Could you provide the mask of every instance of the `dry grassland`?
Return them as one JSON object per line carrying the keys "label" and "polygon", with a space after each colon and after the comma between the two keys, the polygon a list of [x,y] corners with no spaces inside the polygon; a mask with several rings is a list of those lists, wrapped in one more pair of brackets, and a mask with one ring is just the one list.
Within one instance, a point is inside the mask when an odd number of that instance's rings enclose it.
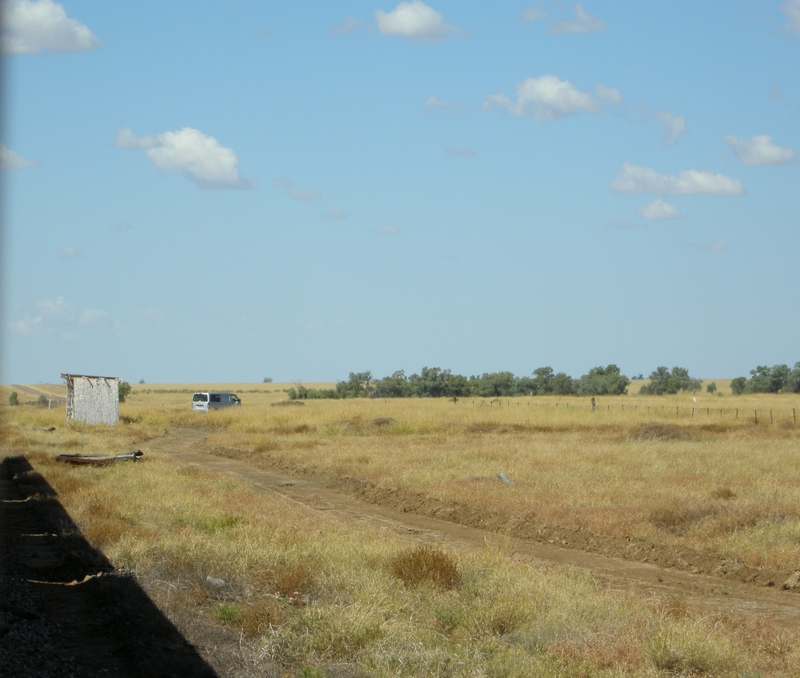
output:
{"label": "dry grassland", "polygon": [[[208,432],[204,449],[302,473],[355,478],[373,486],[500,516],[508,525],[529,523],[707,553],[732,561],[790,571],[800,568],[800,479],[796,469],[800,435],[790,412],[800,406],[797,397],[707,397],[598,399],[598,411],[592,413],[586,399],[505,399],[501,402],[414,400],[309,401],[304,405],[276,405],[285,386],[267,384],[237,389],[244,406],[205,414],[191,412],[186,388],[139,385],[121,407],[122,423],[114,428],[63,424],[63,411],[4,407],[5,454],[23,454],[43,474],[82,531],[115,565],[133,570],[162,608],[175,615],[188,608],[201,618],[242,632],[239,651],[256,675],[343,676],[661,676],[665,675],[800,676],[800,649],[795,638],[762,622],[696,612],[680,602],[604,590],[589,575],[533,567],[513,557],[500,538],[479,551],[415,550],[397,537],[338,521],[236,481],[180,467],[165,453],[148,453],[148,442],[174,428],[191,427]],[[118,452],[138,448],[145,450],[147,462],[106,468],[74,468],[53,462],[54,452]],[[774,415],[757,425],[743,413],[757,409]],[[504,472],[515,484],[500,483],[496,473]]]}

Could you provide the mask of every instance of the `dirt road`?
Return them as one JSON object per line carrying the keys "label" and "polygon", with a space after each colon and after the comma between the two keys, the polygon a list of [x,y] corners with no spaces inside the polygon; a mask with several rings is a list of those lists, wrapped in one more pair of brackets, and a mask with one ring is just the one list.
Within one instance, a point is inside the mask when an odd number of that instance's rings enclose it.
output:
{"label": "dirt road", "polygon": [[513,553],[515,558],[539,566],[566,567],[590,572],[601,584],[618,589],[639,591],[642,595],[674,598],[699,609],[768,618],[781,627],[796,629],[800,626],[800,594],[760,583],[748,583],[732,579],[683,571],[525,539],[517,539],[458,523],[366,501],[326,487],[313,479],[295,477],[259,467],[250,462],[210,453],[203,446],[204,432],[192,429],[181,429],[161,438],[148,441],[149,450],[163,455],[176,463],[230,476],[261,490],[275,494],[312,509],[324,511],[344,522],[390,531],[412,540],[434,542],[455,549],[481,549],[488,541],[504,539],[504,548]]}

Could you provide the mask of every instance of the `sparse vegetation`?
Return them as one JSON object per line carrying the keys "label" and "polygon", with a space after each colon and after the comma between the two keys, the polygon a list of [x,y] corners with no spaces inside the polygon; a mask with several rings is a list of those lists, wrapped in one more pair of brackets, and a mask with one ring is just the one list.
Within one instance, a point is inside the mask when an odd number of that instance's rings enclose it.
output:
{"label": "sparse vegetation", "polygon": [[[800,648],[794,636],[757,619],[699,611],[688,601],[608,590],[584,573],[546,569],[513,554],[499,538],[477,550],[422,545],[288,501],[235,480],[180,465],[173,456],[148,447],[167,430],[196,429],[197,448],[311,478],[342,479],[376,503],[388,495],[420,511],[430,504],[438,515],[467,522],[475,515],[491,530],[534,539],[546,525],[545,539],[565,540],[578,549],[582,535],[611,546],[619,539],[628,558],[638,544],[744,566],[793,571],[800,559],[800,491],[791,472],[800,440],[791,412],[799,403],[796,395],[711,396],[700,393],[687,409],[685,395],[600,397],[594,413],[585,397],[491,398],[307,401],[305,407],[270,408],[286,394],[282,390],[256,392],[241,406],[200,417],[189,410],[189,387],[130,392],[118,427],[63,426],[63,409],[17,408],[4,419],[7,454],[24,454],[51,485],[84,534],[118,566],[133,571],[162,609],[182,619],[205,618],[242,636],[237,650],[254,666],[267,661],[291,675],[451,676],[472,675],[536,676],[793,675],[800,673]],[[97,470],[54,463],[53,452],[62,448],[94,452],[124,451],[133,447],[144,448],[146,462]],[[739,415],[747,409],[774,410],[774,422]],[[516,484],[508,487],[495,477],[502,469]]]}

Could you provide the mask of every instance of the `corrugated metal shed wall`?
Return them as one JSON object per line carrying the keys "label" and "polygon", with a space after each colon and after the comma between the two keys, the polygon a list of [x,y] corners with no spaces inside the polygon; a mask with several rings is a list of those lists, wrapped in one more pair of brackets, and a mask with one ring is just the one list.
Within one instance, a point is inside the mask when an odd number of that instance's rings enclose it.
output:
{"label": "corrugated metal shed wall", "polygon": [[119,419],[119,387],[120,379],[115,377],[98,377],[94,376],[61,374],[67,382],[67,403],[66,407],[67,421],[72,420],[80,421],[90,424],[100,424],[115,425]]}

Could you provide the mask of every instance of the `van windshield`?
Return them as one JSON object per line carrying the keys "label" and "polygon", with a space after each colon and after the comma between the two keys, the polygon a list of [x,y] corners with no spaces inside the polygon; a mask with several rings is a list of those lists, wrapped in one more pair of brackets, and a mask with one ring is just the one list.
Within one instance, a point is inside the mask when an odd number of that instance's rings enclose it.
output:
{"label": "van windshield", "polygon": [[205,402],[209,399],[208,398],[207,394],[203,393],[195,393],[193,396],[193,402]]}

